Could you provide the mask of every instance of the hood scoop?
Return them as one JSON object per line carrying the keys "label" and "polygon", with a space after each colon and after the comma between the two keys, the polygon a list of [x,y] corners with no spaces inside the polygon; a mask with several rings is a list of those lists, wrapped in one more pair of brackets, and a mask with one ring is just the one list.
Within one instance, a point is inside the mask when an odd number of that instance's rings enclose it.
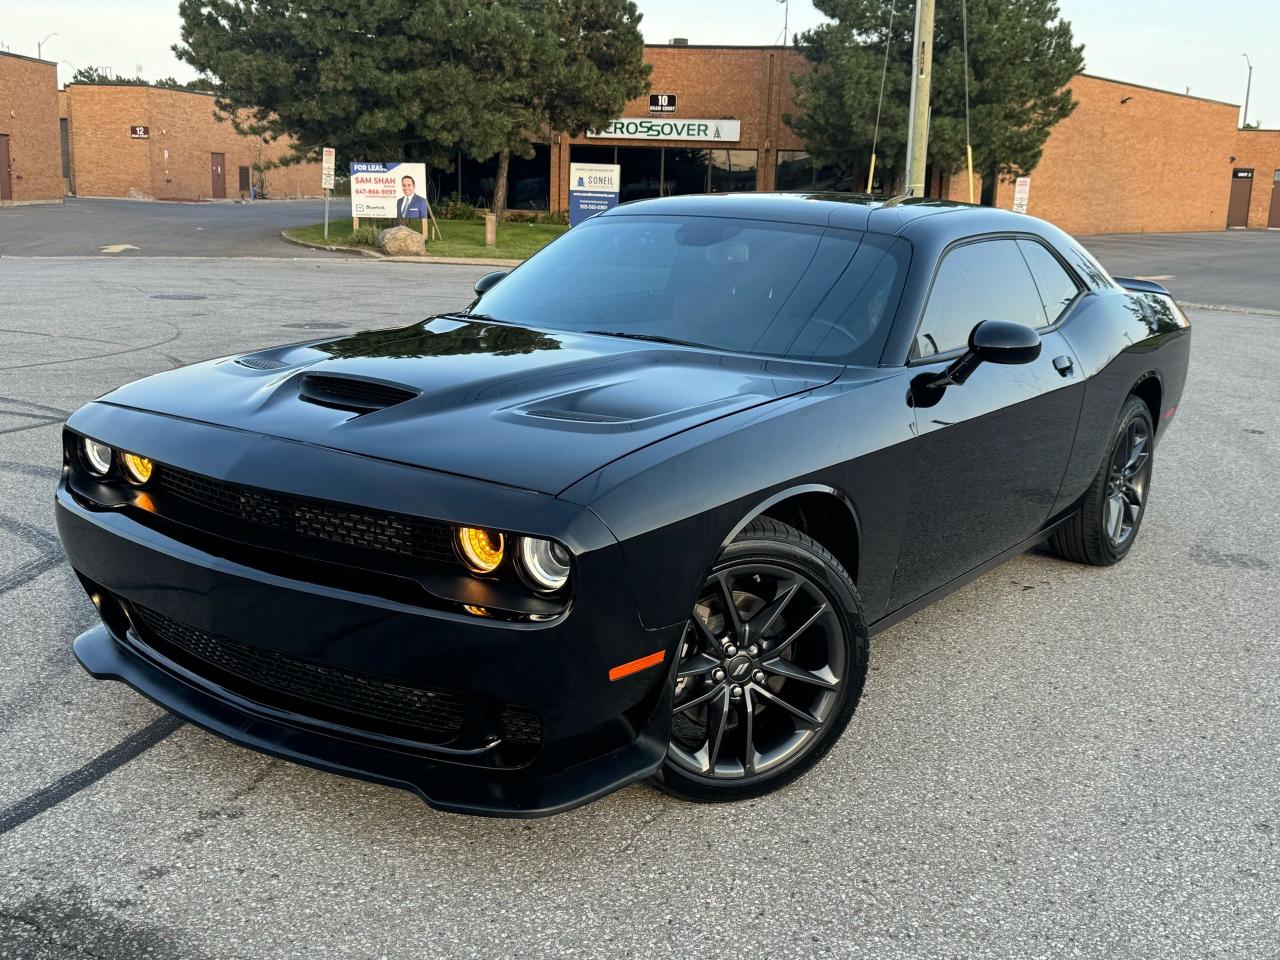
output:
{"label": "hood scoop", "polygon": [[306,374],[299,379],[299,397],[304,401],[332,408],[364,414],[387,408],[420,396],[420,391],[405,386],[361,378],[323,374]]}
{"label": "hood scoop", "polygon": [[267,357],[248,356],[237,358],[234,362],[238,365],[256,370],[273,370],[287,367],[291,365],[283,361]]}

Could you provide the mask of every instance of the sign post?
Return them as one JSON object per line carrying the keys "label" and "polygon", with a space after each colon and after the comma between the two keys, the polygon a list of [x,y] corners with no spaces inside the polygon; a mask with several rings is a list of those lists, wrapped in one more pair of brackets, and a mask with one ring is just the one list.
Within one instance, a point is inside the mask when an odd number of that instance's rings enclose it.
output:
{"label": "sign post", "polygon": [[572,227],[599,213],[616,206],[619,200],[620,182],[620,164],[596,164],[570,163],[569,223]]}
{"label": "sign post", "polygon": [[324,192],[325,204],[323,237],[327,241],[329,237],[329,212],[331,193],[334,187],[336,153],[334,148],[324,147],[322,151],[322,188]]}

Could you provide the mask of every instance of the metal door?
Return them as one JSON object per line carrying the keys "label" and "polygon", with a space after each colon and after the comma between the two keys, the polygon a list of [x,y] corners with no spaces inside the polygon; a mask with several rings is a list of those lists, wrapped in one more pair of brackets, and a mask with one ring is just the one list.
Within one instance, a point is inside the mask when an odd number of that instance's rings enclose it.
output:
{"label": "metal door", "polygon": [[225,153],[211,153],[212,195],[214,199],[226,199],[225,173]]}
{"label": "metal door", "polygon": [[0,133],[0,201],[12,200],[12,190],[9,145],[9,135]]}
{"label": "metal door", "polygon": [[1280,169],[1276,169],[1273,175],[1273,190],[1271,199],[1268,223],[1268,227],[1272,229],[1280,229]]}
{"label": "metal door", "polygon": [[1253,178],[1253,170],[1236,168],[1233,172],[1229,202],[1227,221],[1227,228],[1247,228]]}

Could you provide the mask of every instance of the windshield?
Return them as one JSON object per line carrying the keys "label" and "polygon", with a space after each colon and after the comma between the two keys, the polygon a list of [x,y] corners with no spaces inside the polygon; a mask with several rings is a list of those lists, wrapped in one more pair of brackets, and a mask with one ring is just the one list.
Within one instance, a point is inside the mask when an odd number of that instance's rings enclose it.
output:
{"label": "windshield", "polygon": [[877,364],[897,302],[909,257],[906,241],[826,227],[724,218],[617,215],[595,218],[576,227],[485,293],[472,310],[498,320],[546,330],[601,333],[745,353],[862,364]]}

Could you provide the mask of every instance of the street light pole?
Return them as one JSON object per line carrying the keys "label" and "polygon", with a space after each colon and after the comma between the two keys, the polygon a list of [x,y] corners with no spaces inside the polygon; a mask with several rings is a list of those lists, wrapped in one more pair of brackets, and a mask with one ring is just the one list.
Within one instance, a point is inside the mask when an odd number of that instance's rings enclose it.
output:
{"label": "street light pole", "polygon": [[52,32],[37,43],[37,59],[43,59],[42,54],[42,50],[43,44],[53,37],[59,35],[57,32]]}
{"label": "street light pole", "polygon": [[917,0],[915,21],[911,95],[908,134],[905,193],[911,196],[924,196],[926,176],[934,22],[935,0]]}
{"label": "street light pole", "polygon": [[1246,94],[1243,111],[1242,128],[1247,126],[1248,122],[1248,113],[1251,88],[1252,68],[1251,62],[1247,54],[1242,54],[1248,66],[1248,70],[1246,90]]}

